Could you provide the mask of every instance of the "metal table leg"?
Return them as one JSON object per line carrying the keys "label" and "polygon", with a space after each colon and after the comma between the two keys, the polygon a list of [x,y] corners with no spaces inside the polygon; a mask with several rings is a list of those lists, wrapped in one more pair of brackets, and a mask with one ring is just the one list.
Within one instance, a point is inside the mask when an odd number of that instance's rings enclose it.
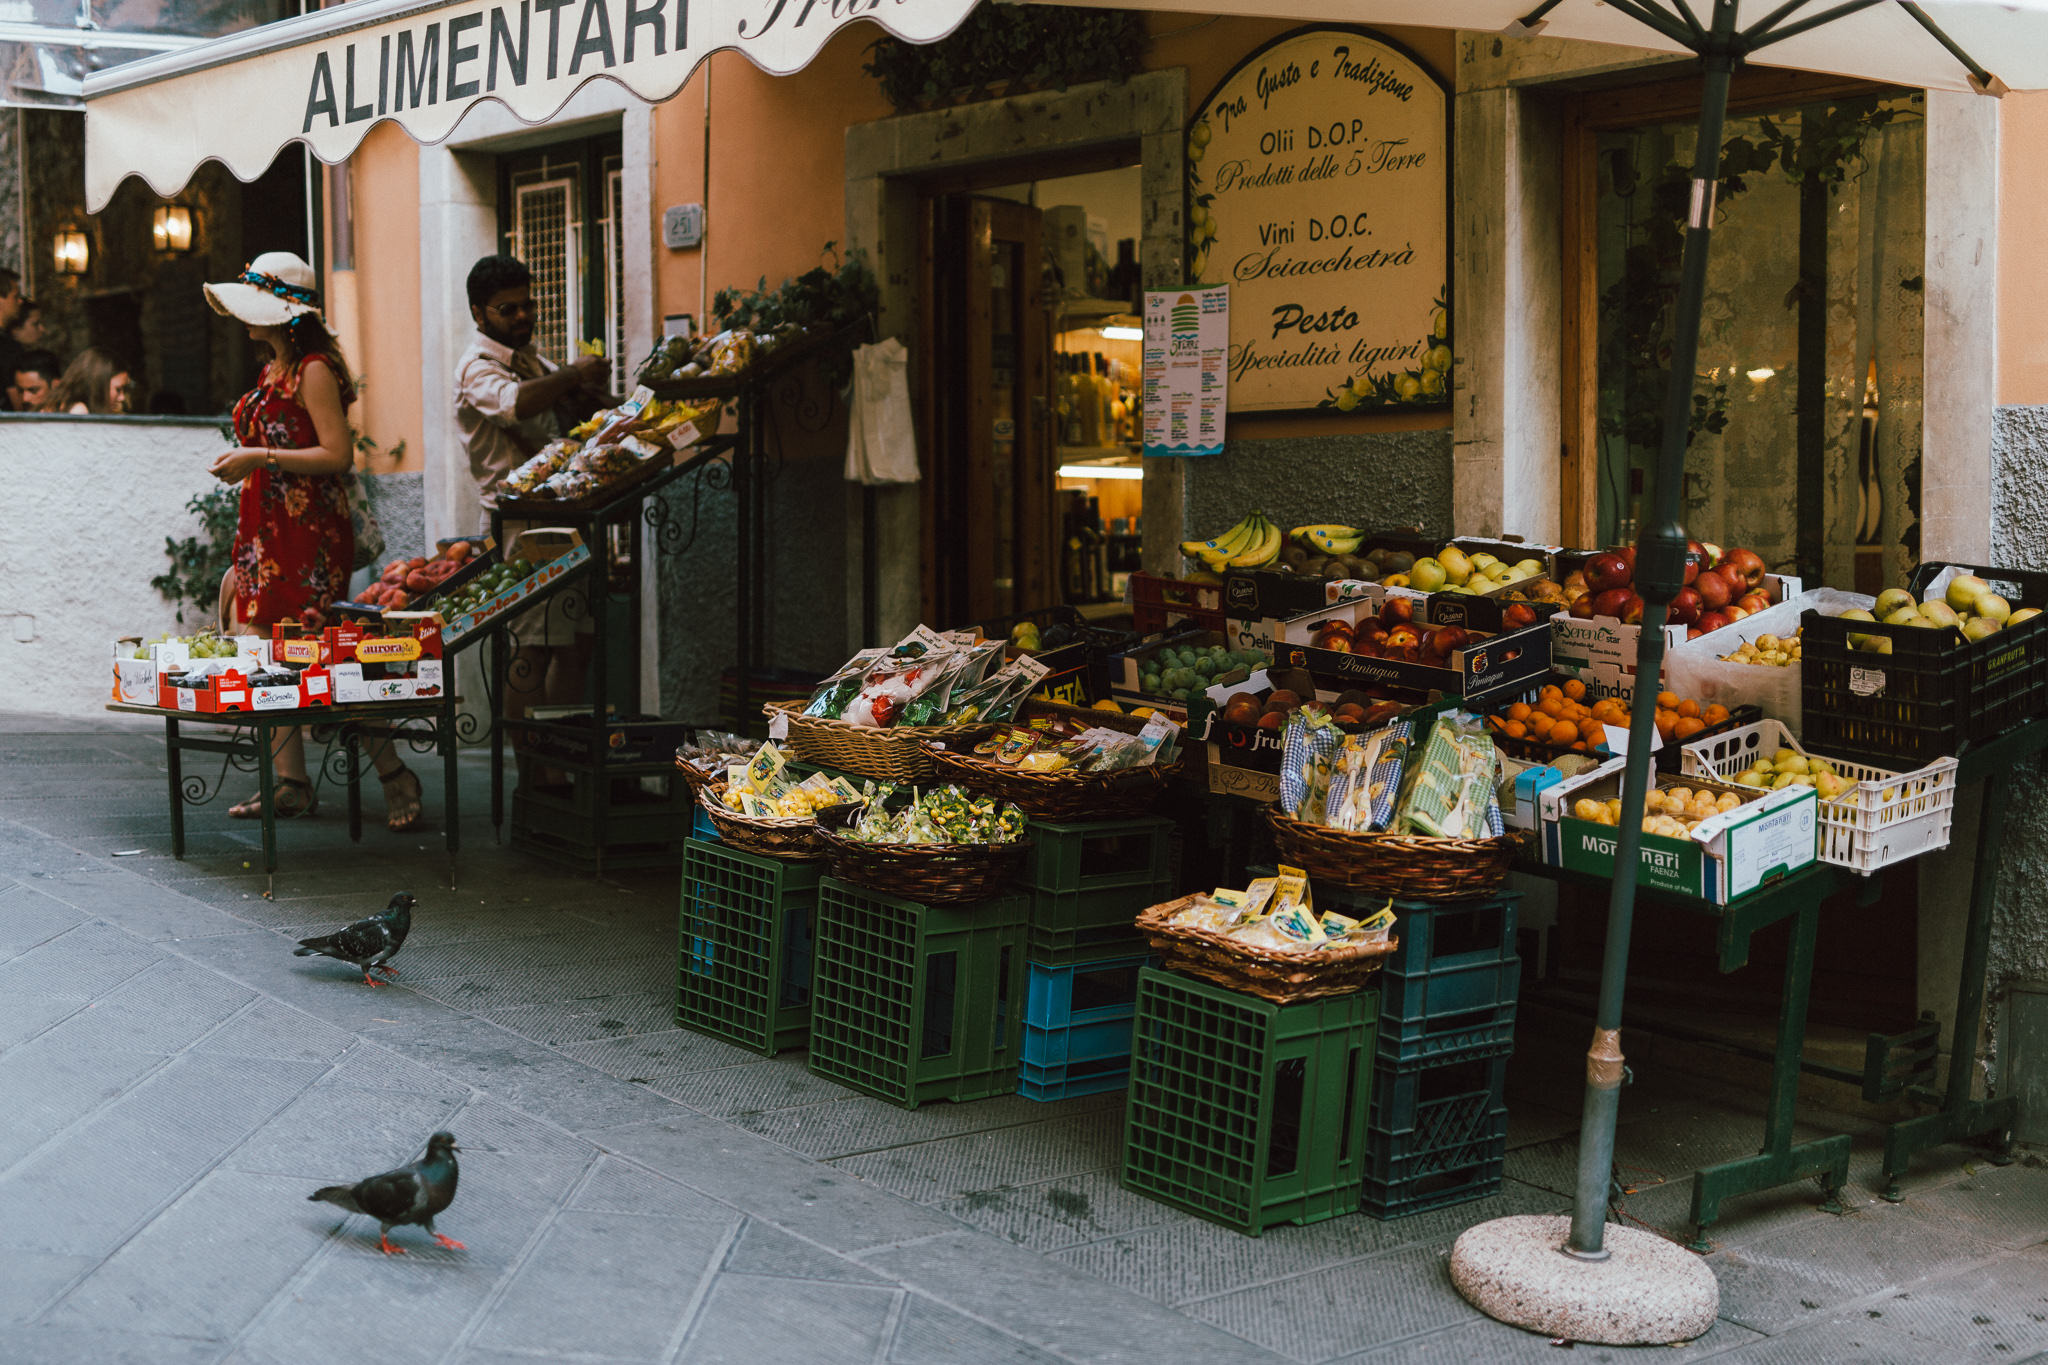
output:
{"label": "metal table leg", "polygon": [[508,697],[506,629],[502,624],[492,629],[490,642],[491,676],[497,690],[494,697],[489,682],[484,688],[491,747],[491,818],[496,842],[502,843],[505,807],[504,792],[504,730],[500,709],[509,703]]}
{"label": "metal table leg", "polygon": [[274,899],[274,876],[277,862],[275,797],[276,785],[273,747],[275,727],[261,720],[254,720],[259,766],[259,789],[262,806],[260,817],[264,866],[266,877],[265,899]]}
{"label": "metal table leg", "polygon": [[173,857],[181,861],[185,853],[185,834],[183,812],[182,771],[182,754],[178,719],[174,715],[165,718],[166,732],[166,748]]}
{"label": "metal table leg", "polygon": [[346,761],[346,806],[349,836],[352,842],[360,842],[362,833],[362,815],[360,777],[360,749],[358,732],[353,725],[343,726],[341,735]]}
{"label": "metal table leg", "polygon": [[1838,1194],[1847,1181],[1851,1139],[1846,1133],[1797,1144],[1791,1142],[1807,1017],[1820,897],[1814,896],[1798,909],[1791,922],[1776,1049],[1766,1118],[1764,1146],[1758,1155],[1701,1168],[1695,1173],[1691,1217],[1696,1229],[1691,1249],[1707,1252],[1706,1228],[1719,1218],[1722,1201],[1812,1176],[1820,1178],[1825,1194],[1821,1210],[1832,1213],[1844,1212]]}
{"label": "metal table leg", "polygon": [[460,848],[460,836],[458,747],[454,707],[451,703],[445,707],[436,730],[436,748],[442,764],[444,781],[444,839],[448,857],[448,880],[451,890],[455,884],[455,860]]}
{"label": "metal table leg", "polygon": [[1899,1181],[1917,1153],[1940,1144],[1994,1134],[1999,1148],[1991,1159],[1999,1165],[2010,1161],[2011,1129],[2017,1117],[2017,1095],[1981,1100],[1971,1098],[1978,1034],[1982,1021],[1991,924],[2003,827],[2009,795],[2010,767],[2001,767],[1986,775],[1971,892],[1945,1096],[1938,1111],[1893,1124],[1886,1130],[1883,1198],[1896,1203],[1904,1197]]}

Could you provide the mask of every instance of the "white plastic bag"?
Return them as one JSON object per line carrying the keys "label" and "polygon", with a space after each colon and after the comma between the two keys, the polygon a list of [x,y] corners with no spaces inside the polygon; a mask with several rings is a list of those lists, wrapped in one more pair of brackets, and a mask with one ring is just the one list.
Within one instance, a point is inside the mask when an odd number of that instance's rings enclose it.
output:
{"label": "white plastic bag", "polygon": [[1734,652],[1741,644],[1768,633],[1789,639],[1800,628],[1802,613],[1812,609],[1831,617],[1853,608],[1870,609],[1875,599],[1834,589],[1818,588],[1802,593],[1727,627],[1683,644],[1667,653],[1664,670],[1665,687],[1681,697],[1698,701],[1702,707],[1717,702],[1731,710],[1746,703],[1759,706],[1764,716],[1779,720],[1796,735],[1801,730],[1801,690],[1803,670],[1799,663],[1776,666],[1730,662],[1721,657]]}

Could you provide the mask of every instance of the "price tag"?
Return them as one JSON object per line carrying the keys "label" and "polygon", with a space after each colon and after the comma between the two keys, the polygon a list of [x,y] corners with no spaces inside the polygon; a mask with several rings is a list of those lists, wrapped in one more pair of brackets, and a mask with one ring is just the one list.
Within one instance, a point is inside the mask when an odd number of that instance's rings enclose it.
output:
{"label": "price tag", "polygon": [[[1615,756],[1626,758],[1628,751],[1629,732],[1627,728],[1603,724],[1605,743]],[[1656,752],[1663,747],[1661,736],[1653,727],[1651,731],[1651,751]]]}
{"label": "price tag", "polygon": [[768,729],[769,738],[776,741],[781,741],[787,739],[789,726],[789,712],[779,711],[771,718]]}

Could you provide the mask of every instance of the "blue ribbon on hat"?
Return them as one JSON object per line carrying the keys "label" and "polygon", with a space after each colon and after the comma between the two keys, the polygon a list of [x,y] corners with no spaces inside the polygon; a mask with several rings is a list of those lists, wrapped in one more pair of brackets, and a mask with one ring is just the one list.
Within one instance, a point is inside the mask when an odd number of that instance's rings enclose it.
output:
{"label": "blue ribbon on hat", "polygon": [[262,289],[282,299],[303,304],[317,309],[320,305],[319,291],[290,284],[280,278],[245,267],[240,282]]}

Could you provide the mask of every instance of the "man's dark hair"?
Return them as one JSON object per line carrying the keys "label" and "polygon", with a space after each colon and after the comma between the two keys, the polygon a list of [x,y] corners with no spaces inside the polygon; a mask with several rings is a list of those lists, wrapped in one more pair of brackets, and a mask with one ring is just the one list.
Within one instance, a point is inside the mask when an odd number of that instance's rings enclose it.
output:
{"label": "man's dark hair", "polygon": [[466,285],[467,295],[471,306],[483,308],[493,295],[504,289],[530,285],[532,274],[524,263],[508,255],[494,254],[479,259],[468,274]]}
{"label": "man's dark hair", "polygon": [[[31,372],[41,375],[47,383],[54,385],[64,372],[64,368],[54,353],[44,349],[35,349],[24,352],[17,360],[15,366],[15,374]],[[10,374],[9,383],[14,378]]]}

